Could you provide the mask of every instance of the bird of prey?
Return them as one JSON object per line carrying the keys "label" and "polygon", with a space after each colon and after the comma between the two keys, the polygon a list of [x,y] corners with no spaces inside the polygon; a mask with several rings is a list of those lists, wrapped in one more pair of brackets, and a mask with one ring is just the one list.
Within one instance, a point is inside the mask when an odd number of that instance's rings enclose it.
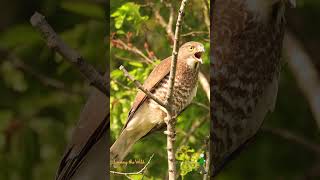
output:
{"label": "bird of prey", "polygon": [[[71,141],[67,148],[59,165],[58,171],[56,176],[56,180],[105,180],[107,177],[107,172],[109,164],[108,151],[109,143],[108,145],[109,129],[109,99],[103,93],[96,89],[93,89],[80,115],[80,119],[76,127],[73,132]],[[107,81],[108,73],[104,76]]]}
{"label": "bird of prey", "polygon": [[[127,121],[120,135],[110,149],[110,162],[123,160],[135,143],[140,139],[148,134],[165,126],[168,119],[166,109],[161,106],[151,99],[146,96],[140,89],[134,101],[128,116]],[[173,117],[179,115],[191,102],[197,91],[197,82],[199,70],[199,66],[202,62],[201,56],[204,51],[204,47],[201,43],[195,42],[187,42],[180,47],[178,54],[175,80],[173,94]],[[148,89],[150,92],[163,102],[167,102],[167,93],[169,85],[169,78],[171,62],[172,57],[168,57],[155,67],[143,84],[144,88]]]}
{"label": "bird of prey", "polygon": [[267,113],[274,109],[277,95],[279,78],[281,53],[285,27],[285,20],[284,13],[286,6],[290,4],[294,5],[294,0],[215,0],[212,5],[211,24],[211,75],[211,92],[212,96],[211,107],[211,161],[210,168],[212,176],[216,174],[223,166],[226,161],[255,135],[261,126]]}

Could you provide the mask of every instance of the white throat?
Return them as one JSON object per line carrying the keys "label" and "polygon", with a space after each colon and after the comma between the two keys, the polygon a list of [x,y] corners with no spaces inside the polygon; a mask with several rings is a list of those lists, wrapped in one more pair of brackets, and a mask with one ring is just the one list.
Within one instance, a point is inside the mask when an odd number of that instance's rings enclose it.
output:
{"label": "white throat", "polygon": [[197,67],[200,65],[197,65],[198,64],[200,63],[198,62],[197,61],[194,57],[188,57],[186,62],[187,62],[188,67],[192,69],[195,69],[196,67],[196,65],[198,66]]}

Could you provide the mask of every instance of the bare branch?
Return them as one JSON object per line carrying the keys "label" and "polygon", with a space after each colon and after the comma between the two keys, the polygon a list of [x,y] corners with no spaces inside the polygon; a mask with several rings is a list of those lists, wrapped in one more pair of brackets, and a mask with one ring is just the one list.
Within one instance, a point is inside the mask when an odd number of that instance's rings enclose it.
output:
{"label": "bare branch", "polygon": [[191,36],[195,36],[199,34],[209,34],[209,32],[205,31],[192,31],[181,35],[182,37]]}
{"label": "bare branch", "polygon": [[184,9],[186,4],[188,0],[182,0],[176,24],[173,49],[172,55],[172,59],[169,78],[169,86],[167,96],[168,102],[167,100],[169,119],[167,123],[167,142],[168,164],[168,168],[169,180],[174,180],[176,176],[176,166],[175,155],[174,144],[175,128],[174,117],[172,117],[172,108],[174,84],[176,72],[177,59],[178,55],[179,37],[180,30],[182,23],[182,19],[184,15]]}
{"label": "bare branch", "polygon": [[138,55],[140,56],[148,63],[154,64],[154,62],[149,58],[140,50],[136,47],[131,44],[129,45],[122,41],[123,40],[117,39],[112,39],[111,42],[114,47],[121,49],[126,50],[133,53]]}
{"label": "bare branch", "polygon": [[123,67],[122,65],[118,68],[123,71],[124,75],[129,79],[135,84],[137,88],[144,92],[148,97],[152,99],[160,105],[164,107],[165,108],[168,106],[164,103],[150,92],[150,91],[143,87],[143,85],[137,80],[132,77],[124,67],[124,65]]}
{"label": "bare branch", "polygon": [[193,104],[203,108],[209,111],[210,111],[209,105],[204,104],[196,101],[194,101],[190,104]]}
{"label": "bare branch", "polygon": [[208,115],[204,117],[203,117],[200,119],[193,122],[189,130],[184,137],[180,143],[179,146],[181,146],[187,143],[187,142],[192,134],[194,134],[195,131],[204,124],[209,117],[209,115]]}
{"label": "bare branch", "polygon": [[156,19],[161,26],[165,29],[168,36],[173,42],[174,40],[174,35],[172,30],[172,26],[173,12],[172,12],[173,10],[171,6],[170,11],[171,13],[170,14],[169,23],[167,23],[161,15],[159,11],[159,9],[154,9],[154,14]]}
{"label": "bare branch", "polygon": [[202,3],[204,11],[203,9],[204,19],[204,21],[207,27],[209,33],[210,31],[210,25],[209,10],[209,5],[207,0],[203,0],[203,3]]}
{"label": "bare branch", "polygon": [[107,80],[105,80],[97,70],[91,65],[87,63],[84,59],[78,52],[71,48],[65,43],[62,40],[56,33],[50,25],[46,21],[44,16],[37,12],[35,12],[33,16],[32,16],[30,20],[31,24],[41,32],[43,36],[46,39],[48,47],[56,51],[61,55],[70,63],[80,71],[83,75],[90,83],[92,85],[98,89],[103,93],[108,96],[109,96],[109,89],[107,84]]}
{"label": "bare branch", "polygon": [[303,146],[312,151],[318,154],[320,154],[320,145],[318,144],[316,144],[300,136],[296,135],[291,132],[287,130],[278,128],[262,127],[263,132],[264,131],[272,134],[282,138],[288,140]]}
{"label": "bare branch", "polygon": [[149,159],[148,161],[142,169],[136,172],[129,172],[127,173],[114,171],[110,171],[110,173],[115,174],[121,175],[125,175],[126,177],[131,178],[127,176],[132,175],[134,175],[143,174],[145,171],[147,167],[150,163],[152,159],[154,156],[154,154],[152,154],[152,155]]}
{"label": "bare branch", "polygon": [[311,59],[300,43],[290,32],[286,32],[284,43],[284,49],[285,53],[288,58],[288,64],[294,75],[301,89],[308,101],[314,117],[317,122],[319,129],[320,127],[320,77],[316,69],[313,64]]}
{"label": "bare branch", "polygon": [[207,180],[209,178],[210,180],[210,174],[209,176],[210,170],[209,172],[210,164],[210,151],[211,153],[210,148],[210,139],[209,136],[206,142],[206,163],[205,170],[206,172],[203,177],[203,180]]}

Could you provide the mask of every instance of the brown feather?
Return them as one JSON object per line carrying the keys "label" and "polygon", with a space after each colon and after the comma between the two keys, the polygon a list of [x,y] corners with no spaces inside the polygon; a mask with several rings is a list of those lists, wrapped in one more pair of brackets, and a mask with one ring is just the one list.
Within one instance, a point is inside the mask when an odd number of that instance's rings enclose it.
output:
{"label": "brown feather", "polygon": [[[109,100],[106,96],[96,89],[93,89],[91,94],[86,103],[80,115],[80,119],[73,133],[71,141],[60,163],[58,170],[56,179],[61,180],[70,179],[73,175],[78,169],[85,157],[89,151],[101,138],[106,132],[107,127],[109,123]],[[107,73],[106,73],[104,77],[107,77]],[[107,154],[106,157],[100,157],[103,158],[107,158]]]}
{"label": "brown feather", "polygon": [[[169,74],[170,70],[171,62],[171,56],[161,61],[161,63],[160,64],[156,66],[145,81],[143,85],[147,90],[151,91],[165,76]],[[133,104],[129,113],[127,121],[123,129],[127,126],[128,123],[131,119],[138,108],[144,103],[147,98],[146,94],[140,90],[139,90],[136,96]]]}

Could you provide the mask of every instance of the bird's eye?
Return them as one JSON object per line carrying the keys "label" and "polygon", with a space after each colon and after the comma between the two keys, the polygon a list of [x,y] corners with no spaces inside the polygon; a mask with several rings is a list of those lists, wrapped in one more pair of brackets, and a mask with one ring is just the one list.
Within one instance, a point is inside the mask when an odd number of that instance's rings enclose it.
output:
{"label": "bird's eye", "polygon": [[192,50],[194,49],[194,46],[190,46],[189,49]]}

